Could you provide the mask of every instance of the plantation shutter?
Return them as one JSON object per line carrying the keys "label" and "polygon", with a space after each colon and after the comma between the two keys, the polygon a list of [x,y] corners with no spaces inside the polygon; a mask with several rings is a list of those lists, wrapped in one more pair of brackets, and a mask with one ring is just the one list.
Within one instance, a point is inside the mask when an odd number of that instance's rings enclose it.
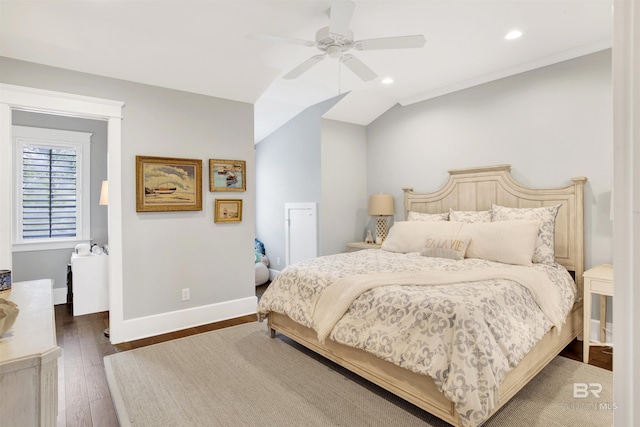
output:
{"label": "plantation shutter", "polygon": [[32,239],[76,237],[77,233],[77,154],[75,149],[69,148],[55,148],[32,145],[24,145],[22,158],[23,166],[22,210],[22,236],[24,240]]}

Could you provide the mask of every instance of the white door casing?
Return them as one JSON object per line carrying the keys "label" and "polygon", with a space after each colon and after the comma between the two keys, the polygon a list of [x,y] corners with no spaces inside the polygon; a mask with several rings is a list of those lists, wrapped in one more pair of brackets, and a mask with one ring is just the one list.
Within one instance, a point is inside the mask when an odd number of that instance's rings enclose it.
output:
{"label": "white door casing", "polygon": [[[0,84],[0,196],[5,200],[11,200],[12,188],[12,110],[19,110],[107,121],[108,174],[110,197],[108,208],[108,230],[110,251],[109,260],[110,339],[113,344],[124,342],[122,230],[122,211],[121,196],[122,184],[121,161],[121,127],[123,102],[39,89],[7,84]],[[0,268],[10,268],[12,261],[12,241],[11,237],[12,211],[11,203],[1,203],[0,208]]]}

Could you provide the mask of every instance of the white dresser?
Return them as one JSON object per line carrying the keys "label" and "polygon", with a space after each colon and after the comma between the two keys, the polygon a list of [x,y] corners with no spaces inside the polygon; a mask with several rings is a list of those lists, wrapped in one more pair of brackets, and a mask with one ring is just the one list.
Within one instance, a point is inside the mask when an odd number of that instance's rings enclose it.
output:
{"label": "white dresser", "polygon": [[109,311],[108,264],[108,255],[104,254],[99,255],[91,253],[87,255],[72,254],[71,261],[73,296],[73,315],[76,316],[93,313]]}
{"label": "white dresser", "polygon": [[17,304],[20,311],[14,324],[0,339],[0,424],[7,427],[14,426],[55,426],[58,406],[58,379],[57,360],[61,353],[61,348],[57,346],[52,292],[53,280],[41,280],[13,283],[11,291],[0,293],[0,297],[12,301]]}

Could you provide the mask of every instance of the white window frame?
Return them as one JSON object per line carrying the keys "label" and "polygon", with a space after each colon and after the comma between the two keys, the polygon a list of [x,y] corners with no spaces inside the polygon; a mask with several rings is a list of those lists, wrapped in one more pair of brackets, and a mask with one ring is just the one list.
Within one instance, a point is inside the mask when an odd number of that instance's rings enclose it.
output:
{"label": "white window frame", "polygon": [[[13,125],[12,131],[14,154],[14,181],[13,204],[14,209],[13,236],[13,252],[74,248],[77,243],[90,243],[91,235],[90,219],[91,215],[90,204],[90,153],[92,133],[41,128]],[[23,149],[25,145],[35,145],[40,147],[63,148],[73,148],[76,152],[76,196],[78,201],[76,211],[76,237],[36,239],[22,239],[22,225],[23,213],[22,204],[23,196],[22,192],[23,184]]]}

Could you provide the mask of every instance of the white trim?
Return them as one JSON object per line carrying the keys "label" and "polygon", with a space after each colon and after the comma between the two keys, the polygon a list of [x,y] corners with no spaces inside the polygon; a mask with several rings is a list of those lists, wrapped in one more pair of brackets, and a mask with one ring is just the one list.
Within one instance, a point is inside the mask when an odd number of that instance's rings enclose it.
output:
{"label": "white trim", "polygon": [[114,344],[123,342],[125,337],[123,280],[124,276],[123,269],[122,216],[122,147],[121,134],[122,120],[113,116],[108,121],[108,169],[109,193],[109,203],[107,207],[108,217],[109,257],[108,275],[109,279],[110,323],[110,341]]}
{"label": "white trim", "polygon": [[33,88],[0,83],[0,103],[10,104],[12,108],[43,113],[104,120],[111,117],[122,118],[122,112],[123,102],[90,97],[79,95]]}
{"label": "white trim", "polygon": [[456,83],[452,85],[408,97],[397,101],[400,105],[405,106],[469,88],[493,81],[547,66],[596,52],[611,48],[611,39],[607,38],[599,41],[571,49],[522,64]]}
{"label": "white trim", "polygon": [[[14,209],[13,240],[13,251],[20,251],[53,249],[53,243],[62,243],[64,248],[72,247],[80,241],[89,241],[91,237],[91,226],[90,221],[91,215],[90,192],[91,137],[93,133],[13,125],[12,130],[12,135],[14,142],[14,189],[12,197]],[[76,207],[76,236],[72,238],[64,238],[30,239],[24,240],[22,236],[23,162],[23,155],[24,147],[30,145],[39,147],[56,148],[72,148],[76,153],[76,168],[77,184],[76,197],[80,202]]]}
{"label": "white trim", "polygon": [[239,317],[256,313],[257,303],[257,296],[218,303],[165,313],[127,320],[123,322],[124,330],[122,334],[123,341],[131,341],[207,324]]}
{"label": "white trim", "polygon": [[65,287],[63,288],[53,288],[53,304],[56,305],[66,304],[67,300],[67,288]]}
{"label": "white trim", "polygon": [[22,252],[42,250],[72,249],[74,249],[76,245],[83,243],[91,244],[91,239],[84,240],[78,239],[70,239],[68,240],[42,241],[29,243],[14,244],[12,247],[12,252]]}
{"label": "white trim", "polygon": [[[12,119],[11,106],[5,103],[2,98],[2,94],[0,91],[0,196],[5,200],[11,200],[13,192],[12,182],[13,174],[12,170],[13,164]],[[12,203],[0,203],[0,268],[5,269],[11,269],[12,263]]]}
{"label": "white trim", "polygon": [[[123,295],[123,263],[122,252],[121,147],[122,143],[121,126],[123,102],[88,97],[84,96],[4,84],[0,84],[0,195],[10,197],[12,176],[12,110],[21,110],[34,111],[50,114],[104,120],[108,121],[108,178],[110,182],[110,202],[108,206],[108,222],[110,249],[109,265],[110,321],[111,343],[124,342]],[[2,203],[0,207],[0,267],[5,268],[12,266],[11,230],[12,226],[12,208],[10,203]]]}
{"label": "white trim", "polygon": [[612,67],[613,95],[614,226],[614,276],[613,321],[616,338],[616,350],[613,355],[613,378],[615,403],[619,409],[613,412],[615,426],[640,426],[640,406],[636,405],[640,398],[640,338],[637,330],[640,326],[640,217],[638,213],[640,209],[640,41],[640,3],[636,1],[614,0]]}

